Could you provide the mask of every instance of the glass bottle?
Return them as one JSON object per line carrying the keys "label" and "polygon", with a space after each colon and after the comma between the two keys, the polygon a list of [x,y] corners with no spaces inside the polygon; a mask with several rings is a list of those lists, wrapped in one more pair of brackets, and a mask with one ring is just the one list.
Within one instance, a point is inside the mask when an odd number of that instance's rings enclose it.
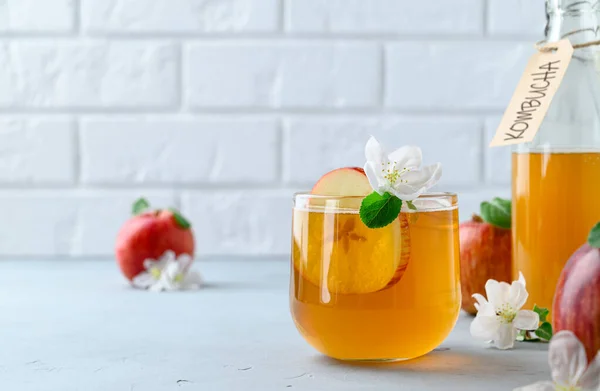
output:
{"label": "glass bottle", "polygon": [[[585,243],[590,230],[600,219],[600,76],[597,66],[597,55],[600,51],[600,45],[575,50],[574,56],[563,81],[533,142],[516,146],[512,155],[513,185],[513,269],[516,275],[520,270],[526,278],[529,297],[527,305],[530,309],[535,304],[542,307],[551,308],[557,282],[564,265],[577,248]],[[546,30],[546,40],[553,43],[567,36],[573,45],[600,40],[600,1],[546,0],[547,25]]]}

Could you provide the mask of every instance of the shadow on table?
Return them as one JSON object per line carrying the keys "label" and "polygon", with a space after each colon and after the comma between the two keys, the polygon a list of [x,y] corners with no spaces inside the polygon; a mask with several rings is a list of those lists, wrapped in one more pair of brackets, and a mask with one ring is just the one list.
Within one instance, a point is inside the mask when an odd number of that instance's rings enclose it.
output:
{"label": "shadow on table", "polygon": [[514,350],[505,351],[488,348],[475,349],[471,347],[462,347],[440,348],[422,357],[412,360],[400,362],[381,363],[373,362],[348,362],[340,361],[323,356],[316,358],[324,364],[328,365],[351,368],[355,371],[382,372],[392,372],[400,374],[407,373],[424,373],[451,374],[459,376],[466,376],[476,378],[486,378],[490,376],[498,376],[500,370],[508,376],[512,373],[533,372],[544,371],[548,366],[547,361],[536,359],[532,367],[532,356],[523,351],[542,351],[547,350],[547,344],[519,343]]}

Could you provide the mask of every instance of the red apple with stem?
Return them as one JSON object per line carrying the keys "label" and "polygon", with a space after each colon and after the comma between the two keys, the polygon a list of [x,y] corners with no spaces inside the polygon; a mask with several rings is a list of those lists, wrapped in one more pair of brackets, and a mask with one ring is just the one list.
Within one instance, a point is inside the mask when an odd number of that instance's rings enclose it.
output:
{"label": "red apple with stem", "polygon": [[460,249],[461,273],[462,309],[472,315],[476,314],[475,301],[471,295],[478,293],[485,293],[485,283],[490,279],[509,282],[512,278],[511,231],[511,200],[496,198],[490,202],[482,202],[481,207],[481,216],[475,214],[471,220],[460,224]]}
{"label": "red apple with stem", "polygon": [[574,253],[566,264],[559,278],[555,293],[552,314],[555,333],[562,330],[571,330],[585,346],[589,363],[595,357],[600,348],[600,222],[591,231],[587,242]]}
{"label": "red apple with stem", "polygon": [[115,250],[118,264],[124,276],[130,281],[137,275],[145,270],[143,262],[147,259],[153,259],[158,260],[166,251],[170,250],[174,252],[176,256],[187,254],[193,257],[195,248],[194,238],[190,223],[175,209],[157,210],[151,210],[148,202],[142,198],[135,202],[132,209],[133,217],[126,221],[118,233]]}

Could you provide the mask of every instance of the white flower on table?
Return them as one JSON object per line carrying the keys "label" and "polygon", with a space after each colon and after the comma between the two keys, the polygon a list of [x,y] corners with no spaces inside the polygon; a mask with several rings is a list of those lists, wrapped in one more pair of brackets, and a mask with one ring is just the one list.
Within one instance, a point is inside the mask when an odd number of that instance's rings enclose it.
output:
{"label": "white flower on table", "polygon": [[132,282],[135,287],[155,292],[181,290],[195,290],[200,288],[201,281],[200,276],[197,272],[190,270],[192,259],[188,254],[183,254],[176,258],[174,251],[166,251],[159,260],[150,259],[144,260],[144,266],[146,270],[135,277]]}
{"label": "white flower on table", "polygon": [[422,160],[422,153],[420,148],[412,146],[404,146],[387,155],[380,143],[372,136],[366,144],[365,153],[367,161],[364,168],[366,174],[373,189],[381,195],[387,192],[404,201],[413,201],[438,182],[442,174],[442,168],[440,163],[421,168]]}
{"label": "white flower on table", "polygon": [[488,280],[485,286],[487,299],[480,294],[472,295],[478,301],[475,305],[478,312],[470,327],[471,335],[476,338],[492,342],[497,349],[508,349],[512,348],[519,330],[537,330],[539,323],[539,316],[535,311],[521,310],[528,297],[525,279],[521,273],[518,281],[513,281],[511,285],[505,282],[500,282],[493,280]]}
{"label": "white flower on table", "polygon": [[515,391],[596,391],[600,390],[600,351],[588,367],[588,364],[585,349],[583,345],[575,335],[569,331],[561,331],[552,337],[549,346],[549,363],[551,370],[552,382],[548,381],[541,382],[515,389]]}

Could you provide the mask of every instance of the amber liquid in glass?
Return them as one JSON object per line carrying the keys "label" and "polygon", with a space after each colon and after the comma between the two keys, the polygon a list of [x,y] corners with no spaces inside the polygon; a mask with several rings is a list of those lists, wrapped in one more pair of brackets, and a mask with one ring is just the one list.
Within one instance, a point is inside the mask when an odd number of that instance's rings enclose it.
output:
{"label": "amber liquid in glass", "polygon": [[526,308],[531,308],[534,304],[551,309],[557,282],[563,267],[574,252],[586,242],[590,230],[600,219],[600,153],[513,153],[512,162],[513,170],[513,269],[515,276],[521,271],[526,279],[529,296]]}
{"label": "amber liquid in glass", "polygon": [[[401,223],[381,229],[369,229],[363,225],[358,214],[300,210],[294,210],[291,298],[292,315],[299,331],[310,344],[324,354],[338,359],[355,360],[410,359],[426,354],[442,343],[454,326],[459,313],[461,298],[459,279],[458,211],[454,209],[413,213],[402,213]],[[353,278],[349,278],[351,267],[363,268]]]}

